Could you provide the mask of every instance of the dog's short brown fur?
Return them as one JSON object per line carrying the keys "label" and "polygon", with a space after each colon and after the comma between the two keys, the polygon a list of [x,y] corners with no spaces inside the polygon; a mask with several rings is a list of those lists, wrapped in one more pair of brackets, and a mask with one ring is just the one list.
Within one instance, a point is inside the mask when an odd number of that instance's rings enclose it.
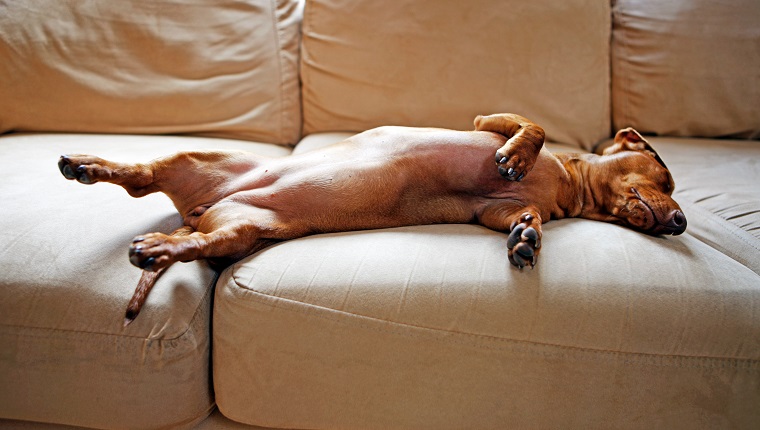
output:
{"label": "dog's short brown fur", "polygon": [[[129,250],[131,263],[150,272],[160,271],[175,262],[202,259],[237,260],[274,242],[319,233],[439,223],[477,223],[497,231],[509,232],[507,251],[510,262],[517,267],[534,266],[541,247],[541,223],[571,216],[620,224],[650,234],[681,234],[686,228],[686,218],[671,196],[675,183],[660,157],[633,128],[618,131],[614,144],[601,155],[553,154],[543,148],[544,132],[539,126],[515,114],[499,114],[475,118],[475,131],[395,127],[378,127],[322,149],[282,158],[268,158],[244,152],[183,152],[144,164],[121,164],[86,155],[61,156],[58,166],[65,177],[83,183],[110,182],[124,187],[131,196],[138,197],[160,191],[169,196],[184,220],[184,227],[173,234],[149,233],[134,238]],[[142,295],[132,301],[141,302],[147,291],[144,287]]]}

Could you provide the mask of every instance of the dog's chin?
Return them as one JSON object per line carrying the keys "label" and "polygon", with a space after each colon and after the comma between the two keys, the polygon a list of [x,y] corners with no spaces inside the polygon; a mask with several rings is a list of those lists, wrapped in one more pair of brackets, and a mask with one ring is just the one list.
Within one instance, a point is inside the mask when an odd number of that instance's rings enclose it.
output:
{"label": "dog's chin", "polygon": [[659,223],[655,226],[653,230],[653,234],[662,235],[671,235],[676,236],[684,233],[686,229],[687,223],[685,218],[681,211],[681,219],[677,222],[673,222],[672,217],[668,219],[667,223]]}
{"label": "dog's chin", "polygon": [[649,234],[656,235],[671,235],[676,236],[682,234],[685,230],[685,228],[681,229],[675,229],[666,225],[658,224],[652,230],[648,231]]}

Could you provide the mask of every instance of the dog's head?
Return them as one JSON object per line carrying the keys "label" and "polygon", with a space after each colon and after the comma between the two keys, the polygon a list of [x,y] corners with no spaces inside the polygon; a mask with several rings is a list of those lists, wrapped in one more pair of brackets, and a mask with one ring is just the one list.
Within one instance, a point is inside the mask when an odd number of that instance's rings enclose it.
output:
{"label": "dog's head", "polygon": [[607,213],[597,215],[607,217],[607,221],[624,225],[636,230],[651,234],[668,234],[677,235],[684,232],[687,224],[685,216],[678,204],[671,197],[674,187],[674,181],[668,169],[660,157],[644,138],[635,129],[627,128],[616,133],[613,145],[604,150],[603,156],[599,158],[595,171],[595,199],[598,203],[597,209]]}

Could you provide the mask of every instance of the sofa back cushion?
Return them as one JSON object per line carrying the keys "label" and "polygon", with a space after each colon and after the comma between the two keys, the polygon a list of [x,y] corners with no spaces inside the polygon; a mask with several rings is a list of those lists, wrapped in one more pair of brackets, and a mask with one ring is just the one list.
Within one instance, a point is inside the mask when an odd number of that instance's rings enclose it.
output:
{"label": "sofa back cushion", "polygon": [[459,129],[473,129],[472,122],[477,114],[512,112],[528,117],[544,127],[550,140],[588,147],[610,133],[609,88],[609,36],[611,23],[609,3],[591,0],[474,1],[423,2],[412,0],[308,0],[304,14],[302,63],[304,130],[306,134],[323,131],[358,131],[381,125],[437,126]]}
{"label": "sofa back cushion", "polygon": [[700,136],[704,137],[733,136],[760,138],[760,23],[760,3],[756,0],[736,0],[729,2],[718,2],[711,0],[617,0],[613,9],[612,76],[614,126],[619,128],[633,126],[643,132],[674,136]]}
{"label": "sofa back cushion", "polygon": [[151,2],[52,0],[0,2],[0,133],[14,130],[135,133],[192,133],[286,144],[295,143],[300,136],[300,103],[297,71],[300,15],[296,0],[163,0]]}

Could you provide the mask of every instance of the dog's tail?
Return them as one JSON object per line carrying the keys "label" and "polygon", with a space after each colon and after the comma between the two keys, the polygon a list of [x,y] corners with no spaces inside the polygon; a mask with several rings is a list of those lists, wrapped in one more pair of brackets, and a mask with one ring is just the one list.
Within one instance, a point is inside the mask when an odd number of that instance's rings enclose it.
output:
{"label": "dog's tail", "polygon": [[[142,274],[134,293],[127,307],[124,320],[123,327],[126,327],[133,322],[138,315],[146,300],[148,295],[160,277],[170,266],[168,266],[155,271],[151,271],[143,270]],[[188,226],[185,226],[173,232],[171,236],[185,236],[194,232],[193,228]]]}
{"label": "dog's tail", "polygon": [[123,326],[126,327],[133,322],[138,315],[147,298],[147,296],[161,275],[165,272],[166,268],[162,268],[154,272],[143,270],[142,274],[135,291],[127,307],[124,320]]}

